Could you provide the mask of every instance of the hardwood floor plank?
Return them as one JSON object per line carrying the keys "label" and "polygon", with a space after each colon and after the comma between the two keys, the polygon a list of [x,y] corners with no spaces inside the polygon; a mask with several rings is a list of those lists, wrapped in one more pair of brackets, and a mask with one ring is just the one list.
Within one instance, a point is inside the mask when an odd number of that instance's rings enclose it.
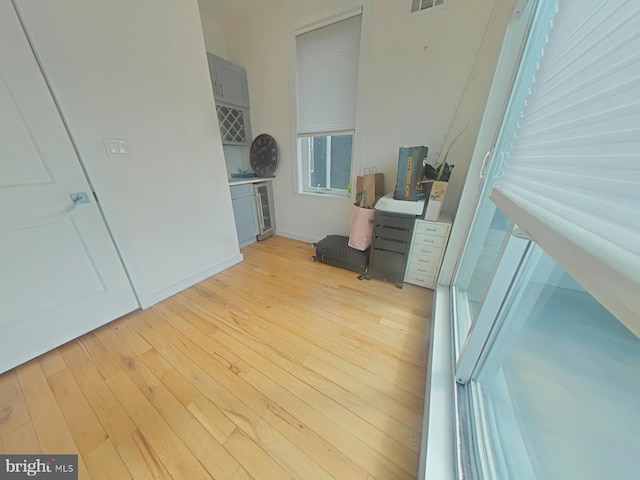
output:
{"label": "hardwood floor plank", "polygon": [[137,426],[140,432],[153,452],[153,457],[158,457],[173,479],[180,479],[189,480],[197,478],[203,480],[212,478],[187,447],[184,442],[171,428],[167,422],[149,402],[125,372],[122,371],[106,380],[106,382],[113,393],[117,396]]}
{"label": "hardwood floor plank", "polygon": [[[396,355],[393,350],[380,345],[376,345],[374,340],[356,341],[355,338],[362,339],[355,334],[349,339],[335,334],[335,330],[341,327],[332,325],[325,319],[307,313],[309,309],[293,306],[289,302],[283,307],[286,311],[277,310],[274,306],[278,301],[277,297],[255,293],[254,300],[241,299],[242,293],[246,294],[250,292],[230,286],[225,292],[214,292],[210,290],[213,279],[209,279],[199,286],[198,292],[205,296],[213,297],[219,294],[225,296],[227,300],[242,306],[247,309],[256,308],[260,306],[267,306],[270,310],[261,314],[264,319],[281,326],[286,325],[289,330],[304,338],[314,337],[316,345],[326,350],[332,351],[344,359],[359,366],[365,366],[358,361],[362,356],[354,359],[353,355],[344,355],[343,352],[361,352],[374,357],[384,357],[381,362],[398,371],[410,371],[419,370],[422,377],[426,364],[426,354],[423,352],[418,355],[417,359],[408,356],[405,350],[396,349],[395,352],[404,352]],[[305,318],[300,328],[295,323],[298,318]],[[251,283],[245,282],[244,289],[251,289]],[[393,381],[393,377],[386,376],[385,379]],[[408,361],[420,364],[417,366],[406,362]],[[426,340],[422,348],[426,351]],[[330,344],[325,343],[330,340]]]}
{"label": "hardwood floor plank", "polygon": [[422,405],[424,392],[420,393],[415,393],[409,390],[401,383],[387,380],[372,373],[368,370],[355,365],[344,362],[325,351],[318,351],[313,353],[310,357],[315,357],[319,360],[350,375],[355,377],[371,386],[373,388],[390,394],[395,398],[420,412],[420,405]]}
{"label": "hardwood floor plank", "polygon": [[140,335],[157,351],[170,343],[169,340],[166,339],[150,326],[150,322],[152,323],[156,315],[149,310],[137,312],[137,315],[131,317],[130,322],[131,327]]}
{"label": "hardwood floor plank", "polygon": [[208,319],[216,325],[223,325],[239,333],[245,333],[276,349],[284,355],[294,360],[301,362],[308,356],[308,348],[311,344],[298,337],[294,336],[284,339],[282,335],[290,334],[286,330],[278,332],[278,328],[269,330],[269,324],[256,315],[246,318],[230,314],[226,317],[214,313],[217,306],[212,302],[205,298],[202,299],[202,303],[198,303],[198,295],[196,294],[194,298],[190,298],[186,295],[179,294],[173,298],[182,304],[189,304],[192,308],[197,310],[203,317]]}
{"label": "hardwood floor plank", "polygon": [[204,334],[210,336],[216,332],[218,328],[206,318],[198,313],[186,307],[172,298],[171,298],[164,302],[163,303],[167,308]]}
{"label": "hardwood floor plank", "polygon": [[63,370],[67,368],[63,358],[57,350],[52,350],[43,355],[39,357],[39,361],[44,374],[48,378]]}
{"label": "hardwood floor plank", "polygon": [[358,281],[355,273],[309,261],[314,249],[305,243],[275,236],[242,249],[245,260],[144,311],[136,311],[0,376],[0,453],[79,453],[79,478],[188,479],[247,480],[269,478],[305,480],[413,480],[417,476],[421,432],[432,292],[409,284],[401,289],[382,281]]}
{"label": "hardwood floor plank", "polygon": [[[224,389],[218,389],[212,394],[211,390],[205,386],[201,391],[208,395],[209,399],[213,402],[256,443],[273,456],[279,464],[300,478],[309,478],[309,472],[313,472],[312,478],[329,478],[321,467],[298,448],[298,443],[293,443],[276,430],[265,423],[264,416],[254,413],[260,408],[253,402],[250,409],[244,402],[249,402],[259,397],[246,383],[238,377],[238,365],[223,365],[176,329],[167,322],[159,321],[153,325],[166,335],[177,340],[175,345],[182,355],[186,355],[195,363],[204,370],[213,374],[217,382],[219,382],[229,391],[235,392],[238,397],[227,395]],[[162,352],[170,358],[174,359],[172,363],[185,363],[177,358],[181,357],[175,350],[165,347]],[[264,398],[268,411],[269,406],[269,402]],[[318,448],[316,443],[313,448]],[[262,415],[266,410],[262,409]]]}
{"label": "hardwood floor plank", "polygon": [[[332,422],[329,418],[310,408],[300,400],[287,392],[281,401],[275,401],[274,391],[265,391],[263,386],[260,382],[260,390],[270,402],[269,406],[272,411],[274,406],[279,404],[278,410],[284,412],[291,411],[292,405],[297,404],[302,416],[292,421],[301,428],[309,427],[315,431],[321,430],[332,441],[341,443],[341,451],[354,460],[359,459],[368,467],[377,472],[383,471],[386,476],[381,478],[411,478],[410,474],[400,472],[397,467],[384,458],[378,459],[370,447],[360,441],[352,433],[344,431],[339,424]],[[223,385],[231,391],[240,391],[244,386],[233,378],[239,375],[248,375],[254,385],[259,381],[268,379],[263,375],[252,375],[253,369],[246,366],[242,360],[237,359],[232,364],[216,362],[208,350],[204,350],[172,326],[166,320],[156,322],[154,326],[160,329],[168,337],[176,339],[175,345],[195,362],[207,371],[215,373],[216,380],[223,382],[228,381]],[[253,398],[256,394],[248,391],[240,398]],[[160,307],[157,312],[162,313]]]}
{"label": "hardwood floor plank", "polygon": [[110,440],[106,439],[96,449],[86,456],[86,464],[94,480],[131,479],[130,475]]}
{"label": "hardwood floor plank", "polygon": [[0,452],[7,454],[38,454],[42,452],[33,424],[30,422],[6,435],[4,441],[0,437]]}
{"label": "hardwood floor plank", "polygon": [[[58,349],[61,353],[68,367],[106,432],[113,443],[117,445],[131,434],[136,428],[116,396],[112,392],[99,372],[97,367],[91,360],[83,348],[81,341],[74,341],[64,345]],[[108,378],[116,376],[112,374]],[[88,333],[85,337],[92,335]]]}
{"label": "hardwood floor plank", "polygon": [[[404,322],[417,328],[423,325],[425,318],[430,318],[431,310],[432,291],[412,285],[405,284],[406,289],[391,291],[388,283],[380,282],[374,282],[370,285],[352,282],[348,284],[344,284],[331,293],[339,293],[347,298],[352,297],[357,306],[366,310],[370,310],[367,306],[372,304],[380,308],[372,311],[376,313],[384,313]],[[380,297],[384,297],[384,302],[380,302]],[[329,291],[324,287],[325,292]]]}
{"label": "hardwood floor plank", "polygon": [[[281,344],[295,345],[298,352],[306,352],[354,376],[365,378],[373,385],[377,387],[379,385],[387,391],[394,391],[400,396],[406,391],[406,395],[409,399],[410,405],[415,405],[421,412],[422,398],[424,394],[423,389],[416,393],[407,391],[402,384],[395,384],[383,378],[376,378],[363,367],[345,360],[345,358],[325,349],[301,336],[284,327],[274,325],[262,317],[272,317],[272,312],[261,311],[259,315],[245,318],[236,315],[231,317],[233,322],[231,326],[235,328],[240,327],[243,332],[251,331],[256,338],[264,339],[269,335],[274,334],[275,340],[270,344],[277,345],[278,351],[285,351]],[[259,304],[253,304],[242,299],[232,300],[237,297],[232,289],[228,292],[229,302],[223,298],[217,302],[211,301],[219,297],[208,290],[190,291],[183,293],[193,302],[197,302],[199,308],[205,307],[216,312],[219,308],[218,303],[222,302],[230,312],[239,308],[228,303],[234,301],[247,309],[251,308],[257,309]],[[230,321],[220,320],[229,326]],[[261,327],[262,331],[255,331],[257,326]],[[179,301],[186,302],[180,297]],[[296,358],[300,359],[300,354]],[[219,319],[218,315],[214,316]]]}
{"label": "hardwood floor plank", "polygon": [[244,265],[250,267],[259,267],[253,269],[267,275],[271,275],[286,271],[286,275],[282,275],[282,281],[292,280],[298,285],[302,283],[311,284],[333,288],[347,288],[354,291],[358,296],[367,296],[375,301],[384,296],[387,304],[398,306],[405,312],[416,310],[422,313],[430,307],[432,292],[406,283],[405,289],[390,289],[391,284],[380,281],[357,281],[358,274],[353,272],[326,265],[310,262],[310,256],[314,254],[314,249],[299,243],[295,246],[289,244],[284,248],[258,245],[251,249],[247,249]]}
{"label": "hardwood floor plank", "polygon": [[[372,448],[398,465],[403,467],[411,465],[411,460],[415,457],[414,450],[419,451],[419,437],[416,432],[403,428],[401,434],[407,435],[403,440],[415,448],[410,448],[401,442],[393,438],[383,426],[381,430],[332,399],[323,394],[318,390],[303,382],[274,364],[268,364],[260,371],[263,375],[287,390],[291,395],[311,406],[354,436],[361,439]],[[254,376],[253,381],[257,381],[257,376],[251,371],[242,374],[242,376]],[[407,468],[408,473],[413,474],[413,468]],[[392,429],[398,425],[393,425]]]}
{"label": "hardwood floor plank", "polygon": [[330,314],[329,318],[337,322],[344,327],[352,329],[375,340],[397,349],[409,351],[415,355],[420,355],[424,353],[424,346],[428,336],[429,326],[427,322],[419,329],[414,327],[410,335],[406,330],[404,331],[385,325],[380,321],[384,318],[379,314],[370,314],[354,306],[352,302],[345,300],[338,302],[327,299],[320,305],[307,305],[311,312],[317,315],[326,317]]}
{"label": "hardwood floor plank", "polygon": [[190,413],[206,428],[208,432],[222,444],[224,443],[231,433],[235,430],[236,426],[216,405],[203,395],[199,395],[187,408]]}
{"label": "hardwood floor plank", "polygon": [[[65,421],[38,361],[33,359],[30,363],[21,365],[16,371],[41,449],[43,454],[78,454],[79,450]],[[80,479],[88,479],[92,478],[86,467],[83,457],[78,455],[78,473]]]}
{"label": "hardwood floor plank", "polygon": [[[328,379],[297,363],[282,357],[271,349],[249,338],[242,337],[234,338],[221,329],[214,337],[219,342],[200,338],[188,331],[183,331],[200,346],[205,349],[210,349],[231,363],[238,362],[238,356],[266,375],[263,367],[272,365],[280,367],[283,371],[292,375],[302,382],[348,409],[356,415],[364,419],[415,451],[419,453],[419,433],[421,425],[419,423],[409,426],[398,421],[369,402],[336,385]],[[291,385],[290,381],[286,383],[287,387]]]}
{"label": "hardwood floor plank", "polygon": [[[122,322],[118,322],[111,325],[111,329],[115,332],[122,342],[139,357],[141,357],[153,347],[148,343],[132,329],[126,321]],[[137,315],[137,311],[128,315],[134,316]]]}
{"label": "hardwood floor plank", "polygon": [[[285,410],[244,382],[230,381],[216,371],[215,378],[209,374],[209,368],[203,369],[177,351],[171,346],[166,346],[163,353],[182,369],[184,374],[189,376],[207,398],[251,438],[262,446],[264,432],[267,432],[272,442],[273,433],[268,431],[273,428],[282,435],[282,442],[286,444],[288,440],[317,463],[336,478],[362,479],[366,477],[364,470],[354,463],[348,453],[337,448],[312,429],[308,428]],[[287,448],[279,449],[273,454],[277,459],[284,451],[286,458],[303,455],[285,444]],[[230,395],[229,391],[235,392],[242,400]],[[233,385],[233,390],[228,390],[229,384]],[[268,448],[270,443],[266,443],[264,448]],[[287,454],[287,450],[292,450],[291,454]],[[220,385],[219,380],[225,383]]]}
{"label": "hardwood floor plank", "polygon": [[237,471],[232,480],[254,480],[246,471],[243,467],[239,467],[238,471]]}
{"label": "hardwood floor plank", "polygon": [[192,404],[200,395],[197,389],[189,382],[154,349],[151,349],[143,354],[140,358],[156,377],[160,379],[170,392],[185,406]]}
{"label": "hardwood floor plank", "polygon": [[360,378],[352,376],[310,355],[304,362],[304,366],[329,379],[346,390],[350,391],[361,398],[373,400],[378,404],[383,411],[406,424],[417,431],[421,431],[423,401],[419,397],[414,397],[414,403],[409,406],[398,397],[396,388],[389,391],[373,387]]}
{"label": "hardwood floor plank", "polygon": [[419,369],[410,369],[405,365],[400,365],[383,362],[376,358],[371,361],[367,369],[370,373],[397,385],[401,385],[407,390],[417,396],[424,396],[424,387],[426,375],[426,364],[423,371]]}
{"label": "hardwood floor plank", "polygon": [[77,339],[77,341],[82,348],[85,354],[93,363],[94,368],[98,371],[99,375],[104,379],[110,378],[112,376],[119,373],[121,370],[119,366],[100,342],[96,338],[94,335],[88,334]]}
{"label": "hardwood floor plank", "polygon": [[225,448],[229,450],[243,467],[255,477],[266,480],[279,480],[291,478],[283,468],[275,462],[257,445],[240,430],[236,429],[224,444]]}
{"label": "hardwood floor plank", "polygon": [[15,373],[20,369],[16,369],[6,373],[0,377],[0,437],[5,437],[20,429],[31,422],[29,413],[18,378]]}
{"label": "hardwood floor plank", "polygon": [[[283,315],[296,318],[304,318],[305,322],[300,324],[314,333],[337,340],[342,345],[349,349],[367,354],[371,344],[381,343],[379,338],[370,338],[364,343],[359,343],[353,339],[344,339],[335,336],[335,332],[340,332],[345,326],[339,315],[343,314],[342,305],[338,305],[335,309],[328,309],[326,299],[321,302],[324,308],[309,307],[310,302],[308,298],[301,299],[293,299],[280,307],[284,310]],[[410,363],[417,362],[422,365],[424,361],[424,344],[406,345],[404,338],[401,347],[392,351],[381,345],[378,350],[372,348],[371,353],[376,354],[388,355],[387,361],[395,362],[401,360]],[[272,291],[256,293],[254,297],[260,304],[273,305],[278,305],[278,298],[287,291],[277,292]],[[246,291],[251,287],[247,282],[234,285],[237,289]],[[374,330],[377,324],[371,321],[370,330]],[[202,285],[206,289],[210,283],[206,280]],[[392,341],[388,335],[383,343]],[[348,326],[354,326],[353,320]]]}
{"label": "hardwood floor plank", "polygon": [[[326,333],[320,329],[305,324],[306,317],[300,317],[287,311],[283,306],[278,306],[278,299],[274,297],[265,297],[258,295],[251,301],[242,298],[243,292],[216,292],[228,296],[229,300],[241,305],[248,310],[255,310],[262,309],[257,316],[266,323],[265,329],[293,334],[323,350],[331,353],[339,357],[344,361],[366,368],[370,361],[368,357],[354,349],[345,346],[337,341],[337,336],[318,334],[317,330]],[[203,297],[209,296],[214,298],[219,295],[206,291],[203,284],[195,290]],[[194,295],[190,291],[188,295]]]}
{"label": "hardwood floor plank", "polygon": [[120,456],[133,479],[138,480],[169,480],[172,478],[153,449],[151,447],[140,431],[136,430],[116,448]]}
{"label": "hardwood floor plank", "polygon": [[[312,408],[276,382],[270,380],[268,376],[259,374],[252,370],[245,374],[245,378],[268,398],[278,405],[286,405],[286,414],[298,419],[304,427],[313,430],[333,444],[337,448],[368,472],[385,479],[411,479],[415,477],[381,455],[362,438],[343,428],[317,410]],[[408,470],[413,468],[413,465],[404,467]]]}
{"label": "hardwood floor plank", "polygon": [[230,479],[238,468],[238,464],[233,458],[222,446],[186,409],[173,394],[167,388],[140,360],[119,338],[112,329],[101,329],[95,333],[98,338],[119,362],[129,377],[159,414],[163,417],[214,479]]}
{"label": "hardwood floor plank", "polygon": [[65,368],[47,379],[54,396],[81,454],[86,457],[91,452],[103,444],[107,438],[107,434],[82,393],[70,371]]}
{"label": "hardwood floor plank", "polygon": [[427,325],[423,328],[413,328],[404,324],[404,323],[393,320],[383,316],[380,319],[380,324],[395,330],[402,334],[411,335],[418,334],[425,331],[430,327],[430,316],[426,318],[429,320]]}

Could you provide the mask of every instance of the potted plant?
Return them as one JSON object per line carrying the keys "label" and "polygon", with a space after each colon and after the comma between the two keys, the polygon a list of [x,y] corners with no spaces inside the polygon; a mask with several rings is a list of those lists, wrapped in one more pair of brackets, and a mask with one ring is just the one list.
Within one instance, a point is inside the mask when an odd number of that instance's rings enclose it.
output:
{"label": "potted plant", "polygon": [[426,188],[429,193],[427,201],[425,216],[425,220],[437,221],[440,215],[449,180],[453,169],[455,165],[449,164],[447,160],[450,151],[452,147],[464,132],[469,124],[454,138],[446,151],[443,160],[435,166],[429,164],[425,164],[423,179],[421,183],[431,183],[431,188]]}

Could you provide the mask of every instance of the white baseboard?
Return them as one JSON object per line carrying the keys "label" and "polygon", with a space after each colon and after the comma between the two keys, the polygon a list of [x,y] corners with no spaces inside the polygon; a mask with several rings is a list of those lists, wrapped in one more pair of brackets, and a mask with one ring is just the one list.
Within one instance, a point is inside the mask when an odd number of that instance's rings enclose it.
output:
{"label": "white baseboard", "polygon": [[216,274],[234,265],[243,261],[243,254],[238,254],[210,268],[196,274],[172,285],[152,294],[150,303],[141,305],[144,310],[159,302],[194,285],[199,282]]}
{"label": "white baseboard", "polygon": [[311,237],[293,232],[284,231],[278,228],[277,235],[280,236],[308,243],[312,243],[317,242],[323,238]]}

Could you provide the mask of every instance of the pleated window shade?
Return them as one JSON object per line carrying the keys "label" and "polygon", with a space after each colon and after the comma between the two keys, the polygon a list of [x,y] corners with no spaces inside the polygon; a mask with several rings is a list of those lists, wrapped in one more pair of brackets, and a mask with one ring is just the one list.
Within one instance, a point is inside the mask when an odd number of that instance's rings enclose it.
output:
{"label": "pleated window shade", "polygon": [[529,95],[523,103],[511,144],[502,152],[506,162],[491,196],[492,200],[535,238],[547,252],[608,308],[634,331],[640,334],[640,148],[640,2],[617,0],[558,0],[558,9],[531,84]]}
{"label": "pleated window shade", "polygon": [[295,40],[297,68],[296,78],[298,115],[298,135],[314,135],[353,131],[355,127],[355,116],[362,14],[356,14],[348,17],[297,35]]}

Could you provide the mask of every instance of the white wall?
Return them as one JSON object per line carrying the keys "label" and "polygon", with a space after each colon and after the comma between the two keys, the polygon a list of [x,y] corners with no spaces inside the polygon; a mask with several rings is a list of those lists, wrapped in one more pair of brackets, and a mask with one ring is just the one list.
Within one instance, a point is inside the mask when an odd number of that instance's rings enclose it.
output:
{"label": "white wall", "polygon": [[[228,59],[228,54],[226,45],[225,32],[223,23],[214,16],[209,13],[201,5],[200,10],[201,21],[204,35],[204,39],[207,52],[209,52],[224,59]],[[223,150],[228,174],[240,171],[251,170],[250,161],[250,153],[249,146],[224,145]]]}
{"label": "white wall", "polygon": [[215,55],[227,59],[227,51],[224,28],[223,24],[214,17],[201,10],[200,14],[205,46],[207,51]]}
{"label": "white wall", "polygon": [[[375,165],[385,176],[386,191],[392,191],[396,182],[398,146],[428,145],[430,161],[437,158],[457,112],[456,124],[463,125],[472,119],[479,123],[512,0],[452,0],[446,8],[431,13],[409,16],[409,1],[387,0],[369,0],[364,5],[372,8],[363,26],[363,51],[366,68],[361,73],[365,80],[362,107],[358,113],[356,139],[360,144],[359,155],[354,160],[354,176],[366,166]],[[348,234],[351,211],[351,200],[301,195],[294,192],[292,138],[290,104],[290,62],[291,32],[299,27],[363,3],[355,1],[316,0],[303,2],[292,0],[274,0],[269,7],[225,24],[228,57],[248,70],[253,134],[269,133],[275,137],[281,148],[280,164],[274,183],[278,233],[307,240],[315,240],[332,233]],[[455,212],[471,151],[463,152],[452,160],[456,167],[446,205],[448,212]],[[473,69],[476,80],[466,85],[479,50],[483,68]],[[476,128],[467,131],[461,141],[473,143]],[[458,111],[463,95],[475,100]],[[489,38],[498,40],[482,43],[488,23],[490,28]],[[497,1],[498,14],[491,16]]]}
{"label": "white wall", "polygon": [[[114,0],[107,2],[64,0],[53,2],[35,2],[19,0],[17,4],[81,158],[96,191],[109,226],[143,307],[147,306],[240,260],[226,172],[206,60],[202,29],[196,1]],[[126,139],[129,154],[121,158],[109,157],[102,138]]]}
{"label": "white wall", "polygon": [[464,131],[449,152],[448,162],[455,165],[454,173],[451,178],[444,204],[443,210],[454,214],[457,210],[480,128],[497,61],[504,38],[506,27],[517,0],[497,0],[494,5],[489,22],[480,42],[476,47],[476,59],[472,67],[456,110],[454,118],[450,125],[441,154],[441,159],[445,154],[447,149],[451,143],[460,132]]}

